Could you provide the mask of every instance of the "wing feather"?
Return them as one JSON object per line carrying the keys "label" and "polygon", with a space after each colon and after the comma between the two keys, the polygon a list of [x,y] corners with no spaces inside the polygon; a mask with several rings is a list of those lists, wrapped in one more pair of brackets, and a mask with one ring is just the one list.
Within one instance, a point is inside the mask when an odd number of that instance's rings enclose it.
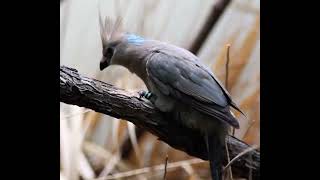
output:
{"label": "wing feather", "polygon": [[231,114],[229,108],[230,103],[228,95],[211,73],[198,63],[194,61],[184,59],[180,59],[176,56],[171,56],[165,53],[158,52],[152,54],[149,58],[147,64],[147,71],[151,80],[163,94],[167,95],[191,106],[199,111],[223,121],[235,127],[239,127],[239,123]]}

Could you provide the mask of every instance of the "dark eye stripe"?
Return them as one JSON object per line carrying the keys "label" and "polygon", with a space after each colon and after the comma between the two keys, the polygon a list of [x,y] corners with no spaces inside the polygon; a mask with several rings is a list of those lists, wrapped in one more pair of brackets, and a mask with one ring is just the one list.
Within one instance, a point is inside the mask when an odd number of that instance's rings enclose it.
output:
{"label": "dark eye stripe", "polygon": [[113,55],[113,50],[114,52],[113,48],[109,48],[111,47],[107,48],[104,54],[105,57],[107,58],[111,58]]}

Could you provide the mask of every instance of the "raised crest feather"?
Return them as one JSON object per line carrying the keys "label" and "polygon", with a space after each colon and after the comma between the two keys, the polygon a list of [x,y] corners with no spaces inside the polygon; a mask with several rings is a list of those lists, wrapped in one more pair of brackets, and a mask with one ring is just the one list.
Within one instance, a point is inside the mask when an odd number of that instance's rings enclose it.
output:
{"label": "raised crest feather", "polygon": [[122,17],[118,16],[116,17],[115,21],[111,20],[113,19],[107,16],[103,22],[102,16],[99,8],[99,19],[100,33],[103,47],[111,40],[115,39],[120,35],[123,33],[122,30]]}

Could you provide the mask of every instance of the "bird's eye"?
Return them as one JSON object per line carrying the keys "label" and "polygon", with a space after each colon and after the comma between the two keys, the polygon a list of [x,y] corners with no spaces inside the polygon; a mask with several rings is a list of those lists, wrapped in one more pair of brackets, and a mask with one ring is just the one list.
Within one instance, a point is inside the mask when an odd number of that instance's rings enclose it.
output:
{"label": "bird's eye", "polygon": [[104,54],[105,57],[109,59],[113,56],[113,52],[114,52],[113,48],[109,48],[111,47],[107,48]]}

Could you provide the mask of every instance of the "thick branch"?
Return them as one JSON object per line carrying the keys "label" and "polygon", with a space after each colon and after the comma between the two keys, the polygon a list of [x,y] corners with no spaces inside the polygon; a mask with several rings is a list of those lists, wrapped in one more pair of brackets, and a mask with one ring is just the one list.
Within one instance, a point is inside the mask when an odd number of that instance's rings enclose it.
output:
{"label": "thick branch", "polygon": [[[139,98],[137,93],[131,93],[115,87],[112,85],[80,75],[77,70],[63,66],[60,69],[60,101],[65,103],[79,106],[89,108],[98,112],[118,118],[124,119],[133,123],[137,126],[147,130],[174,148],[181,150],[191,155],[202,159],[207,160],[207,154],[204,139],[199,132],[182,126],[167,118],[164,114],[159,111],[148,101]],[[260,151],[252,151],[235,161],[232,168],[235,175],[241,177],[248,177],[249,169],[250,167],[252,169],[253,179],[259,179],[260,175]],[[250,146],[232,136],[229,136],[228,140],[228,144],[230,156],[231,159],[249,147]]]}

